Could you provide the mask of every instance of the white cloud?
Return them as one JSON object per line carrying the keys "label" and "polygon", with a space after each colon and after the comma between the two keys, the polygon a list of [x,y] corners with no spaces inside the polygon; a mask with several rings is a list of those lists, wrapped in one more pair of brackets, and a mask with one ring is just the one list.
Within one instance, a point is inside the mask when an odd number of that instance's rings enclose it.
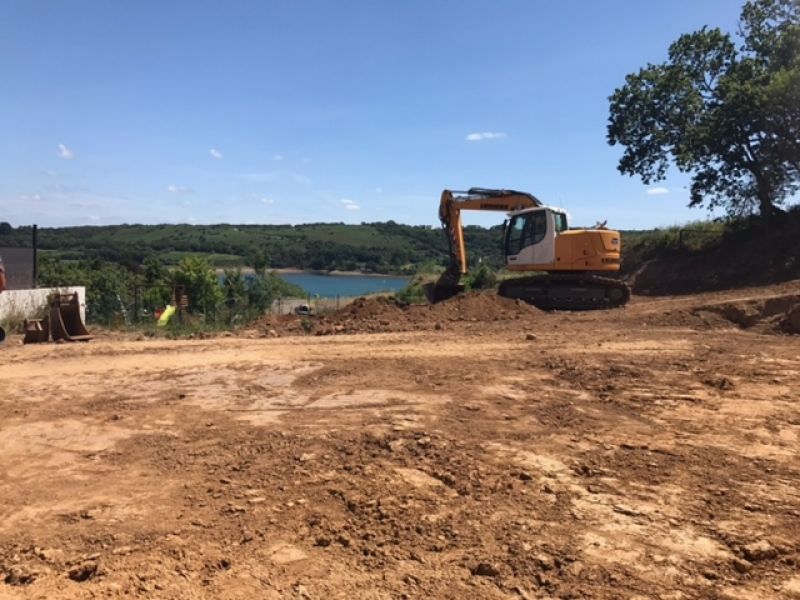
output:
{"label": "white cloud", "polygon": [[273,172],[254,172],[250,173],[246,173],[241,175],[243,179],[254,182],[268,182],[276,180],[279,176],[279,173]]}
{"label": "white cloud", "polygon": [[214,159],[218,159],[218,160],[223,158],[223,156],[222,152],[217,149],[213,148],[209,149],[209,153]]}
{"label": "white cloud", "polygon": [[471,133],[466,136],[466,141],[472,141],[470,142],[502,138],[507,137],[507,134],[503,132],[474,132],[476,133]]}
{"label": "white cloud", "polygon": [[358,203],[351,199],[343,198],[339,201],[344,205],[345,210],[359,210],[360,207]]}
{"label": "white cloud", "polygon": [[281,161],[284,160],[285,156],[280,154],[276,154],[273,156],[273,160],[277,161]]}
{"label": "white cloud", "polygon": [[58,146],[59,149],[58,156],[63,159],[70,160],[74,158],[74,152],[63,144],[59,143]]}
{"label": "white cloud", "polygon": [[376,187],[375,190],[375,192],[380,194],[381,192],[382,194],[383,190],[381,187]]}
{"label": "white cloud", "polygon": [[24,194],[21,196],[21,200],[25,201],[38,202],[42,200],[42,196],[40,194],[36,193],[37,194],[32,194],[30,195]]}
{"label": "white cloud", "polygon": [[646,193],[647,195],[656,196],[661,195],[665,195],[670,193],[668,188],[664,187],[655,187],[647,190]]}
{"label": "white cloud", "polygon": [[270,205],[274,203],[274,200],[270,198],[266,197],[261,197],[260,200],[261,203],[266,205]]}
{"label": "white cloud", "polygon": [[301,174],[292,172],[288,174],[290,178],[296,183],[303,186],[308,187],[312,186],[312,180],[306,176]]}
{"label": "white cloud", "polygon": [[174,194],[184,194],[191,193],[192,189],[186,186],[174,185],[167,186],[167,191]]}

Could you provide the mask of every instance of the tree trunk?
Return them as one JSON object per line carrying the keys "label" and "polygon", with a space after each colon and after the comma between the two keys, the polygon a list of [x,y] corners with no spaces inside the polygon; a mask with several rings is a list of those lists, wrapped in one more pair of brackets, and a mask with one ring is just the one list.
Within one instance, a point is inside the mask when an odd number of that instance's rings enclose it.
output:
{"label": "tree trunk", "polygon": [[775,207],[773,201],[772,191],[768,177],[758,170],[754,174],[756,180],[760,214],[765,220],[771,220],[775,213]]}

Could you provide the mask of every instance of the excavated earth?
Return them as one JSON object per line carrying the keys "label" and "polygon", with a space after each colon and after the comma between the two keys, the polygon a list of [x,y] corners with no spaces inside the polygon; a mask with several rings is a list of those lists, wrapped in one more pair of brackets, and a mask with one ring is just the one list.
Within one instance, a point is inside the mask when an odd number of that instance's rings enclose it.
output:
{"label": "excavated earth", "polygon": [[473,294],[431,307],[405,306],[387,299],[360,301],[328,317],[269,319],[235,335],[182,341],[141,339],[103,333],[85,345],[24,345],[13,335],[0,350],[0,598],[627,598],[800,598],[800,281],[777,286],[661,299],[635,298],[627,308],[583,313],[548,313],[488,294]]}

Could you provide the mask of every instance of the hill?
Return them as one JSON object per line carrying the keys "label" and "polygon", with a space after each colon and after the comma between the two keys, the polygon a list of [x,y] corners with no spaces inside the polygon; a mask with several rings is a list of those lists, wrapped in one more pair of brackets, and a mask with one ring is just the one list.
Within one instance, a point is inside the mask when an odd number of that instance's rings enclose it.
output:
{"label": "hill", "polygon": [[[422,269],[447,263],[447,240],[439,228],[403,225],[389,221],[356,225],[325,223],[294,225],[189,225],[185,224],[90,226],[39,229],[39,245],[41,250],[67,260],[98,259],[125,264],[140,264],[148,255],[157,255],[168,264],[174,264],[187,255],[201,255],[218,267],[252,266],[258,264],[274,268],[293,268],[319,270],[336,270],[405,274],[413,274]],[[502,261],[501,253],[502,225],[489,229],[469,225],[465,230],[471,257],[499,267]],[[22,246],[30,244],[31,227],[0,228],[0,246]]]}
{"label": "hill", "polygon": [[[39,229],[39,245],[44,254],[70,261],[98,259],[137,269],[147,256],[155,256],[168,265],[175,265],[185,256],[201,256],[217,267],[255,266],[259,267],[354,271],[409,275],[433,271],[447,263],[447,241],[440,228],[404,225],[389,221],[356,225],[325,223],[295,225],[129,225],[46,228]],[[634,292],[641,294],[663,294],[695,292],[774,283],[800,277],[800,260],[796,242],[800,237],[800,208],[796,207],[769,223],[754,218],[720,222],[706,221],[668,228],[640,231],[622,231],[623,262],[621,275],[634,283]],[[469,259],[473,266],[479,261],[496,269],[502,266],[502,225],[489,228],[468,225],[465,229]],[[28,246],[31,239],[31,227],[14,228],[0,222],[0,246]]]}
{"label": "hill", "polygon": [[659,295],[684,294],[773,284],[800,278],[800,251],[797,244],[800,239],[800,207],[796,207],[777,218],[769,220],[750,218],[725,222],[701,222],[683,226],[645,232],[629,232],[623,235],[623,275],[631,282],[634,293],[642,295]]}

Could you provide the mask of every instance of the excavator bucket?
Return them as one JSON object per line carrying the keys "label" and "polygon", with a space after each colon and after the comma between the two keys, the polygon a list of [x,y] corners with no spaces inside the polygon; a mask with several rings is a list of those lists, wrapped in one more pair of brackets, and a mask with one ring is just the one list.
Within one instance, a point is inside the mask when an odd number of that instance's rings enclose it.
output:
{"label": "excavator bucket", "polygon": [[49,337],[49,318],[40,319],[25,320],[23,344],[38,343],[43,343],[48,341]]}
{"label": "excavator bucket", "polygon": [[78,294],[57,294],[54,298],[51,306],[49,323],[53,341],[87,341],[92,339],[81,318]]}
{"label": "excavator bucket", "polygon": [[424,285],[423,288],[424,293],[428,301],[433,304],[443,301],[462,293],[465,289],[464,285],[458,284],[454,285],[435,282],[437,283],[429,283]]}
{"label": "excavator bucket", "polygon": [[465,286],[460,283],[461,274],[454,260],[450,266],[444,271],[434,283],[427,283],[422,286],[424,294],[429,302],[433,304],[443,301],[464,292]]}

